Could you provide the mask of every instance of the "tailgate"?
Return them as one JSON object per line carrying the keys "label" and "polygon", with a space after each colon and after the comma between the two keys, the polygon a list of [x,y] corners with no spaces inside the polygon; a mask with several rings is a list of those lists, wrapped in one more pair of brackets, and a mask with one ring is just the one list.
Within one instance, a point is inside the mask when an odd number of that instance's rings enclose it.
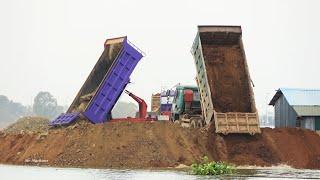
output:
{"label": "tailgate", "polygon": [[67,125],[72,123],[73,122],[79,117],[80,113],[78,112],[75,112],[71,113],[63,113],[56,118],[50,121],[49,124],[50,126]]}
{"label": "tailgate", "polygon": [[259,125],[259,122],[258,113],[248,113],[234,112],[224,113],[214,112],[214,117],[215,123],[216,133],[221,133],[225,134],[234,133],[247,133],[252,134],[261,133]]}

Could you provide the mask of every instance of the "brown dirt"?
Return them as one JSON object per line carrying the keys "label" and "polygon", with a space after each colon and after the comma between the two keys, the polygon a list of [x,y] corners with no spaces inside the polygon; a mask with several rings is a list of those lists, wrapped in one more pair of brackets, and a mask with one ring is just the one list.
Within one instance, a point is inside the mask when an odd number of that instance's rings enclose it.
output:
{"label": "brown dirt", "polygon": [[253,136],[246,134],[230,134],[225,136],[214,134],[214,128],[209,129],[209,130],[209,136],[208,140],[211,141],[211,152],[216,155],[215,158],[219,160],[226,161],[239,165],[272,166],[270,165],[286,164],[296,168],[320,169],[320,136],[316,133],[310,130],[295,128],[277,128],[273,129],[269,128],[262,128],[262,133]]}
{"label": "brown dirt", "polygon": [[45,165],[62,166],[100,167],[117,168],[133,168],[164,167],[175,166],[180,164],[190,164],[196,159],[206,154],[205,141],[205,133],[200,131],[189,129],[184,129],[171,123],[162,122],[146,123],[135,123],[125,122],[107,123],[99,125],[95,125],[83,122],[65,128],[53,129],[49,130],[49,134],[45,137],[41,137],[37,134],[31,135],[22,135],[8,134],[0,136],[0,163],[25,164],[25,159],[37,159],[48,160],[48,163],[44,163]]}
{"label": "brown dirt", "polygon": [[[97,125],[93,125],[81,120],[76,124],[67,127],[49,130],[48,134],[35,133],[33,134],[18,134],[0,133],[0,163],[42,165],[56,166],[108,168],[141,168],[164,167],[174,167],[180,164],[184,164],[189,165],[193,162],[206,155],[212,160],[221,161],[225,161],[239,165],[247,165],[268,166],[282,164],[286,164],[298,168],[303,168],[320,169],[320,136],[314,132],[307,130],[289,128],[273,129],[266,128],[262,129],[262,134],[253,136],[240,134],[233,134],[225,136],[215,134],[213,129],[186,129],[168,122],[138,123],[122,122],[108,123]],[[41,162],[38,160],[49,160]]]}
{"label": "brown dirt", "polygon": [[225,45],[203,44],[203,54],[205,61],[206,69],[214,107],[217,112],[252,112],[250,99],[250,90],[248,85],[249,81],[245,69],[245,61],[243,56],[239,45]]}
{"label": "brown dirt", "polygon": [[19,119],[14,123],[9,126],[3,130],[3,132],[8,133],[32,133],[37,132],[42,133],[47,132],[49,128],[48,123],[49,123],[49,119],[45,117],[37,116],[27,116]]}

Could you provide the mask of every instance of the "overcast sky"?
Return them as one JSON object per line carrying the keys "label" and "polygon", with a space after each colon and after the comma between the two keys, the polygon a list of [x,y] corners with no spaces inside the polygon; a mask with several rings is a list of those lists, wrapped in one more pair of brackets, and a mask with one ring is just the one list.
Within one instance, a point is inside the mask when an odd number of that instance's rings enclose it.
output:
{"label": "overcast sky", "polygon": [[[0,94],[7,96],[15,101],[25,104],[31,104],[32,100],[39,91],[50,91],[57,99],[59,104],[70,105],[70,104],[102,52],[104,39],[127,35],[130,40],[147,54],[141,61],[131,76],[132,83],[127,88],[143,98],[150,104],[151,94],[160,91],[162,86],[170,87],[180,82],[186,84],[195,84],[195,68],[190,51],[197,29],[197,25],[242,25],[243,39],[250,72],[255,85],[255,97],[259,110],[264,111],[268,92],[270,101],[275,89],[282,87],[320,88],[320,45],[320,1],[295,1],[291,0],[285,1],[274,0],[260,1],[240,1],[188,0],[180,1],[166,0],[156,1],[146,0],[140,1],[126,0],[106,1],[54,0],[50,1],[40,0],[0,0]],[[122,100],[129,101],[128,97],[121,97]]]}

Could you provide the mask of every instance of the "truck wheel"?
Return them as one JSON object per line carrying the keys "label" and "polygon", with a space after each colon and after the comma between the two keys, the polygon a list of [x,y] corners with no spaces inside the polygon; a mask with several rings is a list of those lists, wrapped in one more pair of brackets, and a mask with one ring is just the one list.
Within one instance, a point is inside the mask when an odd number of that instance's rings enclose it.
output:
{"label": "truck wheel", "polygon": [[203,124],[201,120],[198,120],[198,127],[201,128],[203,127]]}
{"label": "truck wheel", "polygon": [[190,127],[192,128],[196,128],[197,126],[197,124],[193,118],[191,121],[190,119]]}

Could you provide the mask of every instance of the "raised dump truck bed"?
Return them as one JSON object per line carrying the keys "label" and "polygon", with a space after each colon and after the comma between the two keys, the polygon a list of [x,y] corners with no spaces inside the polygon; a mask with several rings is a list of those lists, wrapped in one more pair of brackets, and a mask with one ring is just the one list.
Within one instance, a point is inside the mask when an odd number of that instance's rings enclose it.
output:
{"label": "raised dump truck bed", "polygon": [[62,114],[51,122],[50,125],[63,125],[71,123],[81,114],[93,123],[102,123],[111,118],[111,111],[123,91],[128,83],[131,74],[142,57],[142,52],[135,46],[127,40],[127,37],[119,37],[121,38],[106,39],[104,51],[76,96],[74,100],[66,113]]}
{"label": "raised dump truck bed", "polygon": [[259,121],[258,114],[256,109],[252,87],[246,59],[241,37],[242,31],[240,26],[198,26],[198,32],[194,41],[191,52],[194,58],[197,72],[197,81],[201,97],[202,113],[206,124],[209,124],[213,119],[215,123],[216,132],[225,134],[232,133],[249,133],[251,134],[260,133]]}

